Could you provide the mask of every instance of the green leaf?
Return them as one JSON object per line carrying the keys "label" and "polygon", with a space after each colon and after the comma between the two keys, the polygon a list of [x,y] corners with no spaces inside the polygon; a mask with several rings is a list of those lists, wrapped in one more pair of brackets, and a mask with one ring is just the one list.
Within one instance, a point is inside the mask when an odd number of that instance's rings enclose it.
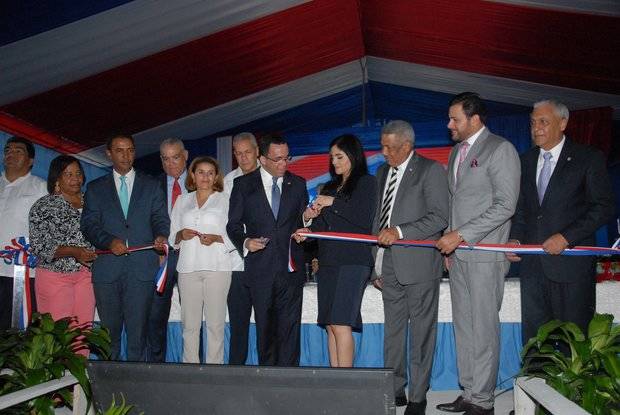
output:
{"label": "green leaf", "polygon": [[549,335],[551,333],[564,324],[566,324],[561,321],[557,320],[553,320],[546,323],[539,328],[536,337],[537,342],[540,344],[544,343]]}
{"label": "green leaf", "polygon": [[620,378],[620,358],[617,354],[612,351],[607,351],[602,353],[602,362],[605,369],[608,375],[614,378]]}
{"label": "green leaf", "polygon": [[605,336],[609,335],[612,326],[613,320],[613,316],[610,314],[600,314],[596,313],[590,322],[588,326],[588,337],[591,338],[598,336],[605,335]]}

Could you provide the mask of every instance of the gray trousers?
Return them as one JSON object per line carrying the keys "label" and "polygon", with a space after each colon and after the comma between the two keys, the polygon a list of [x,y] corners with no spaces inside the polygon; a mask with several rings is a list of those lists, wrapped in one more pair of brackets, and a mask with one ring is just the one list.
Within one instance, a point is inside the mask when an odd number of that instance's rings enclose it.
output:
{"label": "gray trousers", "polygon": [[504,290],[504,277],[509,265],[504,262],[464,262],[453,255],[450,271],[451,302],[457,352],[457,362],[459,382],[463,389],[463,399],[484,408],[491,408],[494,404],[494,394],[497,378],[500,350],[500,325],[499,316]]}
{"label": "gray trousers", "polygon": [[[426,399],[426,394],[429,387],[436,340],[440,278],[418,283],[403,285],[397,281],[393,268],[391,255],[387,249],[383,259],[382,271],[384,282],[382,293],[384,306],[384,366],[394,369],[394,390],[395,396],[401,396],[405,394],[404,389],[407,384],[407,365],[409,369],[410,380],[408,386],[408,397],[410,401],[420,402]],[[407,362],[407,347],[408,331],[409,336],[408,365]]]}

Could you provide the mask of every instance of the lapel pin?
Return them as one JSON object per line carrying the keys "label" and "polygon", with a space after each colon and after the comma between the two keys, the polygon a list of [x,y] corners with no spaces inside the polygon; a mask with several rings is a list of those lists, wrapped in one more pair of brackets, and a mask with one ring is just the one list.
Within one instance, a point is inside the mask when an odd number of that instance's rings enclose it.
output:
{"label": "lapel pin", "polygon": [[572,157],[568,157],[567,160],[567,161],[571,161],[572,159]]}
{"label": "lapel pin", "polygon": [[477,159],[474,158],[471,163],[470,166],[471,168],[478,167],[478,164]]}

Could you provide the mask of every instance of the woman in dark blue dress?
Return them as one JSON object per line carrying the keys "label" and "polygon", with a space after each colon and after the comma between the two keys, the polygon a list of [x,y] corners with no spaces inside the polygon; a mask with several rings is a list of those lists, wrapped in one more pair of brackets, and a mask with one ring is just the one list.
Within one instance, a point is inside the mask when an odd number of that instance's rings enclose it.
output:
{"label": "woman in dark blue dress", "polygon": [[[318,303],[318,323],[327,329],[330,360],[331,367],[349,367],[353,365],[354,349],[353,330],[361,331],[362,323],[360,310],[363,294],[370,277],[373,260],[370,245],[337,241],[319,240]],[[370,234],[376,207],[377,184],[374,176],[369,175],[364,151],[358,138],[353,135],[343,135],[334,139],[330,145],[330,169],[331,180],[322,188],[321,193],[304,213],[304,221],[312,220],[311,225],[304,230],[342,232]]]}

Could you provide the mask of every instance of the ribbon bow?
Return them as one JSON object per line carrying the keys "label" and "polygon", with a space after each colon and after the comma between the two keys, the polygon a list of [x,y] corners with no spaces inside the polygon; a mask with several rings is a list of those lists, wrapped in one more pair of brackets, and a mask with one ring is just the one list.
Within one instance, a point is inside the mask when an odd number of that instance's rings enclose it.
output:
{"label": "ribbon bow", "polygon": [[6,245],[4,250],[0,250],[0,257],[4,259],[5,264],[10,265],[25,265],[30,268],[35,268],[38,262],[38,258],[30,253],[30,244],[26,242],[26,238],[23,236],[22,236],[11,239],[11,245]]}

